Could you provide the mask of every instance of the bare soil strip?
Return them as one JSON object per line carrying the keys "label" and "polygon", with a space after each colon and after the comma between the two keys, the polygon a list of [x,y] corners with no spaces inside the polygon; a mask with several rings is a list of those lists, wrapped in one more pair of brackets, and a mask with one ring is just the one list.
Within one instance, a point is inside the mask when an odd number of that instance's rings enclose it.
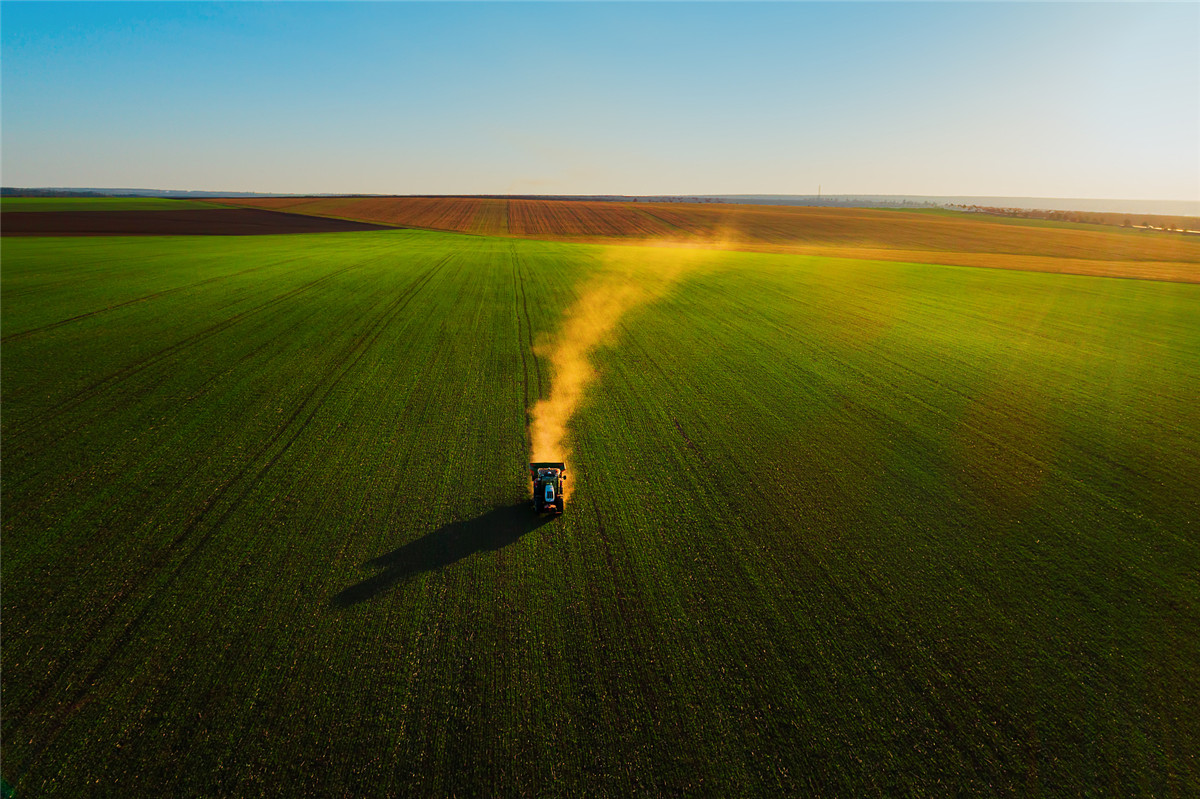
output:
{"label": "bare soil strip", "polygon": [[9,212],[0,213],[0,234],[7,236],[114,236],[159,235],[255,235],[361,231],[391,229],[388,225],[301,215],[261,209],[204,209],[200,210],[155,211]]}

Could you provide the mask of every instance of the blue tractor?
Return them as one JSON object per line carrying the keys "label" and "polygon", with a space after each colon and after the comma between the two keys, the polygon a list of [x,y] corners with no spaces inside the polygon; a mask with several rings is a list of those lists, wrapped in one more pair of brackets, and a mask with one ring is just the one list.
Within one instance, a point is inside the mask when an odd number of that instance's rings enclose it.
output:
{"label": "blue tractor", "polygon": [[564,512],[565,504],[564,489],[566,469],[563,462],[536,462],[529,464],[530,475],[533,482],[533,494],[534,508],[537,513],[548,512],[559,514]]}

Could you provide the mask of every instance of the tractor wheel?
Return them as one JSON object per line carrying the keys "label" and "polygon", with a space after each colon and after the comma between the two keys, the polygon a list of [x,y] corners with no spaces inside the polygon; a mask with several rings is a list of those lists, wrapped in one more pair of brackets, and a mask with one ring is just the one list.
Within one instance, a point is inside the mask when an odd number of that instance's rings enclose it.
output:
{"label": "tractor wheel", "polygon": [[565,501],[560,496],[555,502],[555,506],[558,514],[563,514],[565,507]]}

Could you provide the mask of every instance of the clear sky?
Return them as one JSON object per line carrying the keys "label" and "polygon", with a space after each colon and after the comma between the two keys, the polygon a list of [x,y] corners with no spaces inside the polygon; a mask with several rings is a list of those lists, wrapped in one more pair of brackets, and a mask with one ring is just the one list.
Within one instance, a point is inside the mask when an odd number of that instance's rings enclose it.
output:
{"label": "clear sky", "polygon": [[1200,4],[1017,3],[521,3],[5,3],[0,4],[1,179],[5,186],[88,186],[272,192],[634,194],[825,193],[1020,196],[1200,200]]}

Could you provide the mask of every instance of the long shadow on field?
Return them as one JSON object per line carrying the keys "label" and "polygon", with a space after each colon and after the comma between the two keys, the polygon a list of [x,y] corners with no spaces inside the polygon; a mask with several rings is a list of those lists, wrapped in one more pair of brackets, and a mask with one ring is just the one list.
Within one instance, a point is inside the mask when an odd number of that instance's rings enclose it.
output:
{"label": "long shadow on field", "polygon": [[381,569],[380,573],[342,590],[330,602],[336,607],[347,607],[372,599],[395,585],[421,573],[442,568],[478,552],[499,549],[515,542],[523,536],[552,521],[553,517],[535,514],[529,501],[494,509],[471,520],[449,524],[392,551],[368,561],[364,566]]}

